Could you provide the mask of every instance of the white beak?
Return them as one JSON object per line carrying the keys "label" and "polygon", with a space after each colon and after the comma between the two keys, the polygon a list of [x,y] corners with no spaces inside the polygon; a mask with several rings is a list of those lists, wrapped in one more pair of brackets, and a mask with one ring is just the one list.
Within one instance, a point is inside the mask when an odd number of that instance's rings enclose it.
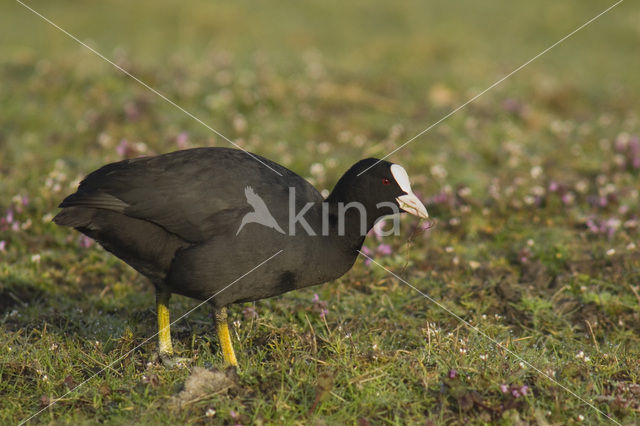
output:
{"label": "white beak", "polygon": [[398,197],[397,196],[396,200],[402,210],[423,219],[427,219],[429,217],[426,208],[414,193],[409,193]]}

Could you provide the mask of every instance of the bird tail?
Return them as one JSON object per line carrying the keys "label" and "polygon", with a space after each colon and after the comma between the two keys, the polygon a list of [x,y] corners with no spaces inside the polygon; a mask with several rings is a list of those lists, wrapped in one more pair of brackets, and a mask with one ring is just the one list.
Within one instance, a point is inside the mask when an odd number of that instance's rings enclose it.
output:
{"label": "bird tail", "polygon": [[92,221],[94,214],[94,209],[90,209],[79,207],[67,207],[69,208],[64,208],[53,218],[53,222],[61,226],[66,226],[75,228],[82,227],[87,227]]}

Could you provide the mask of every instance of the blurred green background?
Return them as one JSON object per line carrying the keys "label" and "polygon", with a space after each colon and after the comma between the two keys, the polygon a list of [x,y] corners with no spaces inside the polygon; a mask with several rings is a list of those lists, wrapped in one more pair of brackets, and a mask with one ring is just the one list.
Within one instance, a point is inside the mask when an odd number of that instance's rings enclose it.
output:
{"label": "blurred green background", "polygon": [[[638,421],[640,304],[638,240],[640,99],[640,6],[628,0],[389,158],[405,166],[435,221],[426,231],[410,218],[403,219],[403,235],[364,243],[382,263],[619,421],[630,424]],[[362,157],[385,155],[614,3],[596,0],[517,2],[497,1],[281,1],[83,2],[62,0],[26,3],[243,147],[285,165],[328,191],[346,169]],[[150,286],[123,264],[77,234],[49,223],[58,203],[89,172],[107,162],[194,146],[225,146],[229,144],[16,2],[0,4],[0,374],[0,420],[11,423],[24,419],[122,355],[156,331]],[[179,410],[167,403],[188,376],[189,370],[166,370],[148,361],[155,350],[155,340],[114,366],[117,371],[100,375],[37,418],[37,422],[198,423],[210,420],[240,423],[436,423],[531,422],[539,424],[604,421],[592,408],[526,367],[374,265],[360,262],[339,282],[232,309],[241,368],[238,386],[231,392],[204,396]],[[221,364],[208,312],[201,309],[173,330],[178,349],[198,365]],[[175,297],[174,319],[196,302]]]}

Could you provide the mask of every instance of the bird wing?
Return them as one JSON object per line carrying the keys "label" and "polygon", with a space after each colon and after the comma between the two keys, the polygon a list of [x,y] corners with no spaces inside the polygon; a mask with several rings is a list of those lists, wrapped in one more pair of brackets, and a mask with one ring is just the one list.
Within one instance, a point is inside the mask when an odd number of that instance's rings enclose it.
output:
{"label": "bird wing", "polygon": [[[313,197],[315,189],[296,174],[281,166],[266,159],[260,158],[283,175],[279,176],[242,151],[224,148],[200,148],[156,156],[123,161],[106,165],[90,174],[81,182],[77,191],[60,203],[62,208],[76,206],[105,209],[152,222],[190,242],[201,242],[213,236],[236,231],[244,215],[252,209],[246,204],[249,196],[245,188],[251,182],[251,193],[266,194],[277,185],[285,185],[292,179]],[[273,202],[284,203],[279,198]]]}

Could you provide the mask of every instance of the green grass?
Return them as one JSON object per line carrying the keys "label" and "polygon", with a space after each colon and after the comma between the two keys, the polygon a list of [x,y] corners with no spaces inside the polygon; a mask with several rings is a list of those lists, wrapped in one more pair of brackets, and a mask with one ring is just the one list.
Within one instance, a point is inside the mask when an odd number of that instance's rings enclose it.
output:
{"label": "green grass", "polygon": [[[62,395],[66,396],[31,421],[58,424],[129,423],[327,424],[486,423],[590,424],[606,420],[563,386],[623,424],[640,422],[640,256],[638,238],[640,171],[633,163],[632,140],[640,135],[640,57],[637,53],[639,9],[633,1],[622,4],[390,158],[406,167],[436,223],[426,232],[411,218],[403,218],[402,235],[383,239],[394,248],[392,256],[375,255],[377,261],[558,382],[552,382],[379,267],[361,260],[339,281],[230,309],[234,341],[241,365],[235,388],[205,395],[180,408],[173,401],[190,374],[190,369],[166,369],[151,361],[156,348],[155,339],[120,358],[156,332],[153,289],[131,269],[96,246],[84,247],[78,234],[50,223],[60,199],[74,190],[80,178],[102,164],[122,158],[117,149],[125,139],[134,155],[172,151],[186,135],[186,146],[228,146],[226,142],[19,5],[8,1],[0,7],[0,218],[0,361],[0,423],[19,423]],[[152,9],[121,0],[89,5],[69,1],[28,3],[245,148],[275,160],[310,178],[319,189],[330,189],[345,169],[364,156],[383,156],[607,7],[605,1],[480,2],[281,2],[275,5],[250,2],[158,1]],[[209,312],[203,306],[172,328],[176,350],[199,366],[223,365]],[[173,296],[173,319],[197,305],[196,301]],[[311,176],[312,163],[322,163],[325,172]],[[365,244],[374,251],[381,242],[370,236]],[[527,395],[515,397],[510,393],[527,385]]]}

